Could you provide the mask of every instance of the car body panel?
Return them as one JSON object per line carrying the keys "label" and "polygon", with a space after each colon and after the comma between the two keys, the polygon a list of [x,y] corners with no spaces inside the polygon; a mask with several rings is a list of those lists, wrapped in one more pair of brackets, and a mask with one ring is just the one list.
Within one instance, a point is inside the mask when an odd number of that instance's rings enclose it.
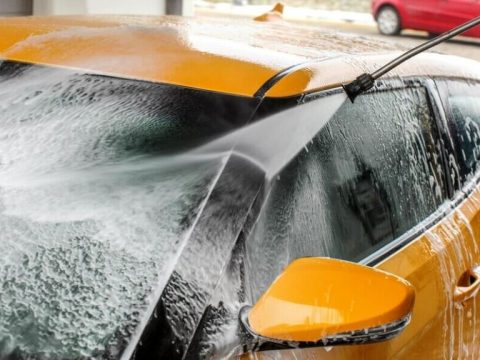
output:
{"label": "car body panel", "polygon": [[[476,0],[442,0],[441,3],[441,13],[440,15],[446,28],[452,27],[459,24],[466,22],[479,15],[480,15],[480,2]],[[478,36],[480,33],[477,29],[473,29],[470,33],[474,34]]]}
{"label": "car body panel", "polygon": [[304,60],[298,56],[285,57],[260,55],[261,50],[254,50],[251,46],[243,44],[232,46],[232,42],[196,34],[194,24],[184,23],[178,19],[163,19],[159,24],[154,21],[127,22],[119,20],[72,18],[48,19],[40,18],[3,19],[0,26],[3,35],[0,44],[0,56],[6,59],[32,63],[63,66],[88,70],[104,74],[166,83],[251,96],[263,82],[288,65]]}
{"label": "car body panel", "polygon": [[[305,27],[249,21],[171,17],[105,17],[99,16],[83,17],[64,16],[60,17],[40,17],[4,18],[0,23],[0,58],[23,62],[74,68],[101,74],[159,82],[252,97],[260,87],[272,77],[284,69],[313,59],[324,58],[335,53],[359,53],[395,49],[390,45],[375,41],[362,40],[354,50],[350,45],[352,36],[330,33]],[[298,38],[304,38],[305,42],[298,43]]]}
{"label": "car body panel", "polygon": [[439,27],[438,0],[428,0],[420,1],[408,0],[403,1],[403,14],[401,15],[402,23],[403,27],[414,27],[412,28],[424,27],[437,30]]}

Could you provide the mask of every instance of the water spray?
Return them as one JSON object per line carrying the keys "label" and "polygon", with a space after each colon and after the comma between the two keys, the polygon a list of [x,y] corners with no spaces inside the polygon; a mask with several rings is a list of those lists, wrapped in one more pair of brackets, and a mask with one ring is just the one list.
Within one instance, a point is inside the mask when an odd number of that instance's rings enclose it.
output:
{"label": "water spray", "polygon": [[372,88],[374,85],[376,80],[409,59],[431,48],[456,36],[480,24],[480,16],[479,16],[449,31],[442,34],[437,37],[426,42],[410,50],[388,63],[371,74],[365,73],[356,78],[353,82],[343,85],[343,88],[351,101],[353,103],[356,97]]}

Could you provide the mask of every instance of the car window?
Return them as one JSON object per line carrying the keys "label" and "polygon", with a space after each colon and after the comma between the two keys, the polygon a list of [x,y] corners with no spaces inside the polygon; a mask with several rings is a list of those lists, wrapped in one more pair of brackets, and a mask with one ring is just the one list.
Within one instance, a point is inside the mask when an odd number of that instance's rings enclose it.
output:
{"label": "car window", "polygon": [[255,279],[252,283],[257,295],[266,288],[286,264],[296,258],[304,256],[328,256],[348,260],[359,260],[380,247],[405,233],[435,211],[447,197],[438,150],[439,142],[426,92],[423,87],[417,87],[372,93],[361,96],[353,104],[345,102],[328,125],[319,132],[305,148],[275,179],[251,237],[247,243],[251,274]]}
{"label": "car window", "polygon": [[462,185],[474,176],[480,170],[480,98],[479,94],[480,86],[478,83],[471,83],[463,81],[453,81],[440,82],[440,87],[443,93],[443,99],[447,114],[447,119],[451,136],[453,140],[456,154],[457,162],[460,174],[460,185]]}
{"label": "car window", "polygon": [[[255,106],[253,100],[147,82],[92,75],[76,71],[0,61],[0,359],[115,359],[120,357],[141,324],[146,322],[163,288],[174,271],[182,249],[188,248],[196,217],[202,211],[205,200],[226,165],[224,155],[201,156],[186,151],[196,145],[247,122]],[[228,229],[228,219],[225,215],[221,230]],[[214,263],[214,252],[210,252],[210,261]],[[220,189],[216,197],[222,199]]]}

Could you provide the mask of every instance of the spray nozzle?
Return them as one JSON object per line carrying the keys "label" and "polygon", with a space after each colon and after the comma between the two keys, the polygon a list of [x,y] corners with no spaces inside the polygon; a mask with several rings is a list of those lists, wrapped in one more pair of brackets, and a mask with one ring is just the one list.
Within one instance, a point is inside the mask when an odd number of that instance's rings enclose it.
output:
{"label": "spray nozzle", "polygon": [[371,89],[374,85],[375,80],[369,73],[364,73],[358,77],[352,82],[343,86],[343,88],[347,94],[352,103],[354,103],[355,98],[360,94]]}

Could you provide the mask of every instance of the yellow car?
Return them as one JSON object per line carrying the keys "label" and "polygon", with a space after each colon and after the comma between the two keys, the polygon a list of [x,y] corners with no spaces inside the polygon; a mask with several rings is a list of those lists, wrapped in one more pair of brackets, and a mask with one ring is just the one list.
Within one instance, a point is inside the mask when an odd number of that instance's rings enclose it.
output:
{"label": "yellow car", "polygon": [[480,359],[480,267],[480,193],[477,186],[480,157],[480,67],[476,61],[438,54],[421,54],[386,75],[370,90],[350,102],[341,87],[366,71],[373,71],[399,54],[394,46],[367,39],[283,23],[167,17],[32,17],[0,19],[0,358],[9,360],[108,359]]}

